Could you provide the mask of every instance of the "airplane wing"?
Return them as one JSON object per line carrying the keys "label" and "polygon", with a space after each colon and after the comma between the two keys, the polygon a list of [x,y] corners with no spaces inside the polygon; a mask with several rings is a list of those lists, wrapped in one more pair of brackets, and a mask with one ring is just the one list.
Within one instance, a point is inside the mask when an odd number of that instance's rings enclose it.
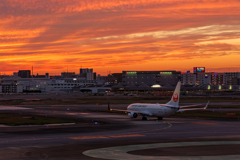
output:
{"label": "airplane wing", "polygon": [[[112,109],[110,108],[110,104],[108,103],[108,109],[109,111],[120,111],[120,112],[129,112],[128,110],[118,110],[118,109]],[[131,112],[131,111],[130,112]]]}
{"label": "airplane wing", "polygon": [[139,111],[135,111],[127,110],[113,109],[110,108],[110,105],[108,105],[108,109],[109,111],[113,111],[126,112],[128,113],[131,112],[139,113]]}
{"label": "airplane wing", "polygon": [[132,112],[143,115],[148,116],[152,116],[152,113],[150,113],[146,111],[139,111],[125,110],[111,109],[109,106],[108,109],[110,111],[117,111],[129,113]]}
{"label": "airplane wing", "polygon": [[186,108],[190,107],[199,106],[203,104],[195,104],[197,105],[192,105],[180,106],[180,110],[182,108]]}
{"label": "airplane wing", "polygon": [[127,110],[123,110],[113,109],[109,109],[109,111],[118,111],[123,112],[127,112]]}
{"label": "airplane wing", "polygon": [[[194,105],[190,105],[180,106],[180,108],[185,108],[190,107],[199,106],[203,104],[196,104]],[[169,107],[173,107],[175,106],[165,104],[161,104],[161,106]]]}
{"label": "airplane wing", "polygon": [[132,112],[139,114],[151,116],[152,114],[148,112],[144,111],[139,111],[125,110],[111,109],[108,111],[117,111],[129,113]]}
{"label": "airplane wing", "polygon": [[208,106],[210,101],[208,101],[208,102],[204,108],[196,108],[182,109],[181,108],[176,112],[180,112],[194,110],[203,110],[207,109]]}

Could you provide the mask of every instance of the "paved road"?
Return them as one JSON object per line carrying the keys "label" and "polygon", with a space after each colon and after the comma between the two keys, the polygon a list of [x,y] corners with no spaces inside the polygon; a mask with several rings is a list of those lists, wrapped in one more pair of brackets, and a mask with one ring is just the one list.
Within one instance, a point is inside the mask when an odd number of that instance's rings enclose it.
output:
{"label": "paved road", "polygon": [[[168,148],[162,148],[158,146],[149,150],[142,148],[142,144],[146,144],[186,142],[206,142],[203,146],[196,146],[195,155],[211,156],[212,154],[216,156],[217,151],[210,153],[205,152],[211,148],[218,150],[219,156],[230,155],[236,155],[237,150],[233,150],[234,146],[239,148],[239,144],[226,143],[218,144],[213,147],[208,142],[216,141],[225,142],[240,141],[240,128],[239,121],[233,121],[217,120],[198,118],[166,118],[162,121],[157,121],[156,118],[151,118],[147,121],[142,121],[140,117],[134,120],[130,119],[125,115],[99,112],[103,107],[105,109],[106,106],[87,105],[83,106],[32,106],[33,110],[24,110],[0,111],[5,112],[21,113],[27,115],[46,115],[50,117],[59,117],[76,119],[76,118],[85,120],[73,125],[67,125],[51,126],[53,125],[37,126],[0,127],[0,155],[1,159],[62,159],[97,159],[90,156],[87,156],[82,153],[90,150],[111,147],[118,147],[123,148],[127,145],[140,145],[140,151],[129,152],[130,155],[146,156],[183,156],[176,152],[176,146]],[[184,156],[193,156],[193,149],[189,150],[191,147],[187,146],[179,149],[184,152]],[[160,154],[160,151],[165,153],[167,154]],[[122,106],[113,106],[121,108]]]}

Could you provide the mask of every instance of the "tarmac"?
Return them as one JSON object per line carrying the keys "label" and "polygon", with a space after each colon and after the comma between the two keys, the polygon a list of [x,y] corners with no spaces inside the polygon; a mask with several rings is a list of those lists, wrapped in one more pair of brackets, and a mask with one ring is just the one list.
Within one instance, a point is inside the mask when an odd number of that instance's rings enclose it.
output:
{"label": "tarmac", "polygon": [[[53,105],[40,105],[38,106],[9,106],[9,108],[16,107],[15,109],[8,109],[6,105],[4,110],[0,110],[0,113],[11,113],[29,115],[36,115],[60,118],[74,119],[78,119],[79,123],[55,125],[29,126],[5,127],[0,125],[0,159],[22,159],[26,160],[35,159],[49,159],[53,160],[74,159],[84,159],[88,160],[107,159],[137,159],[139,160],[152,159],[240,159],[240,122],[236,120],[201,118],[185,118],[167,117],[160,121],[153,117],[146,121],[142,121],[140,117],[132,119],[123,114],[103,112],[107,110],[107,105],[73,105],[69,106]],[[112,108],[122,109],[126,109],[127,105],[111,105]]]}

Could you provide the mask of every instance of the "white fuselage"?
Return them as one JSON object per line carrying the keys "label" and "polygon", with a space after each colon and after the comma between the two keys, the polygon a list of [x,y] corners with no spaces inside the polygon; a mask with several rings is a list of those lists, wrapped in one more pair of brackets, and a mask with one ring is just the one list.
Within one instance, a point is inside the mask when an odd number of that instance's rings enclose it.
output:
{"label": "white fuselage", "polygon": [[163,117],[171,115],[178,111],[178,109],[179,108],[175,107],[164,106],[164,104],[151,104],[135,103],[137,104],[132,104],[128,106],[127,111],[131,112],[131,113],[135,111],[136,113],[141,114],[145,116],[156,117]]}

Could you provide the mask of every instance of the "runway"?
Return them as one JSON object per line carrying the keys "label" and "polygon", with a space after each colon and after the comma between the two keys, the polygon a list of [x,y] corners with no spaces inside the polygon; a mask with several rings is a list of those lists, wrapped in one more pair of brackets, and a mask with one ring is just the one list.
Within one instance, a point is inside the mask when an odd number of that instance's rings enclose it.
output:
{"label": "runway", "polygon": [[152,152],[152,149],[161,148],[179,147],[183,147],[187,146],[188,147],[203,146],[207,146],[228,145],[240,145],[240,141],[213,141],[211,142],[186,142],[166,143],[157,143],[151,144],[135,145],[121,146],[104,148],[85,151],[83,154],[92,157],[106,159],[111,159],[122,160],[126,159],[137,160],[145,160],[162,159],[166,160],[170,159],[179,160],[193,159],[191,160],[214,159],[219,160],[232,159],[236,159],[236,160],[240,158],[240,153],[239,153],[235,151],[236,155],[222,155],[212,156],[214,155],[206,156],[197,155],[193,156],[178,156],[174,155],[166,156],[146,156],[146,154],[143,154],[144,156],[127,153],[128,152],[141,150],[142,152],[146,151],[143,149],[150,149]]}
{"label": "runway", "polygon": [[[33,108],[33,109],[2,111],[0,113],[4,112],[16,113],[20,112],[27,115],[46,115],[50,117],[59,117],[76,119],[82,119],[79,123],[68,125],[57,125],[5,127],[0,127],[0,157],[3,159],[85,159],[119,159],[120,155],[116,157],[108,155],[108,157],[97,157],[99,154],[92,156],[85,153],[104,148],[113,147],[123,148],[126,146],[136,145],[134,150],[126,152],[127,156],[134,156],[144,158],[145,155],[156,159],[161,158],[169,158],[172,154],[175,159],[183,157],[193,159],[197,156],[204,156],[205,160],[210,156],[214,156],[220,159],[228,156],[232,159],[239,158],[237,151],[232,148],[240,148],[240,135],[239,137],[240,129],[239,121],[235,121],[200,118],[175,118],[171,117],[165,118],[161,121],[156,120],[156,118],[151,118],[147,121],[142,121],[140,117],[136,119],[130,119],[124,114],[101,112],[101,110],[106,110],[106,106],[94,105],[82,105],[78,106],[20,106],[26,108]],[[206,153],[213,145],[217,148],[215,152]],[[191,146],[193,141],[198,148],[194,151]],[[156,146],[151,148],[142,148],[141,145]],[[170,143],[174,145],[168,147],[164,146]],[[180,154],[177,150],[181,150],[184,154]],[[117,107],[122,107],[117,105],[113,107]],[[129,157],[124,158],[129,160]]]}

